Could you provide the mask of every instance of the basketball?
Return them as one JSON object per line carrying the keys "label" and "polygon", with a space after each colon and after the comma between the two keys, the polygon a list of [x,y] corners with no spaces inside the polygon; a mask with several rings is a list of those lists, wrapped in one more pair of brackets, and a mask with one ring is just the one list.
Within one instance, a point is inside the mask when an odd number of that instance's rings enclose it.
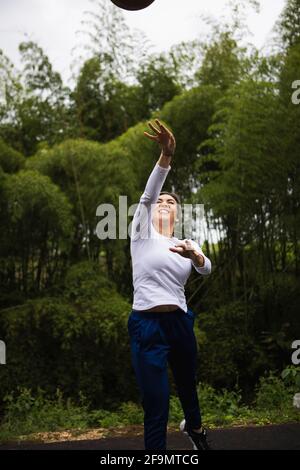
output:
{"label": "basketball", "polygon": [[141,10],[148,7],[149,6],[155,1],[153,0],[111,0],[117,7],[130,11],[134,11]]}

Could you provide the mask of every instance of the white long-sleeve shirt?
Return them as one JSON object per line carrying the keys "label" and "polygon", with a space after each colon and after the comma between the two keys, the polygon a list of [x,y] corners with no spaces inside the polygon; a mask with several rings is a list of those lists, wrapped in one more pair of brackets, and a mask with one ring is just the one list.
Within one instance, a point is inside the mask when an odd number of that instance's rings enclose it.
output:
{"label": "white long-sleeve shirt", "polygon": [[171,167],[166,168],[160,167],[157,162],[149,177],[144,192],[141,197],[132,221],[131,242],[130,246],[132,261],[134,295],[132,308],[136,310],[146,310],[156,306],[169,304],[176,305],[187,313],[187,307],[184,287],[191,273],[192,265],[201,275],[208,275],[211,271],[211,262],[204,254],[200,246],[195,241],[190,240],[193,246],[204,258],[205,262],[203,267],[197,267],[190,258],[186,258],[168,249],[182,241],[175,237],[166,237],[157,232],[152,222],[152,210],[158,199],[166,178]]}

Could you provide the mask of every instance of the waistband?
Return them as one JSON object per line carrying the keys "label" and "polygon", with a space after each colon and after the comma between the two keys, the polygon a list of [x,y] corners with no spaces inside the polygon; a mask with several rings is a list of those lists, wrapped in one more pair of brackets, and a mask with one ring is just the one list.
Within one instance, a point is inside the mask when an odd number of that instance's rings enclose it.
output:
{"label": "waistband", "polygon": [[177,315],[185,315],[188,313],[181,309],[182,308],[178,308],[176,309],[168,312],[160,311],[144,311],[132,309],[132,313],[139,316],[146,318],[152,318],[165,317]]}

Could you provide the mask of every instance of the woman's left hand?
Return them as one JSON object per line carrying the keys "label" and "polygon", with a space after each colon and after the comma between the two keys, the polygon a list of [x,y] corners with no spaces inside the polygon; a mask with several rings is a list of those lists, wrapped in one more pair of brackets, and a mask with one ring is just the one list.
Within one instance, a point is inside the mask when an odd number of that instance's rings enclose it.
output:
{"label": "woman's left hand", "polygon": [[[204,257],[199,253],[198,255],[195,250],[190,240],[185,240],[181,242],[180,242],[176,245],[173,247],[169,247],[170,251],[177,253],[186,258],[189,258],[195,261],[201,257],[202,258]],[[201,264],[204,264],[204,259],[203,259]]]}

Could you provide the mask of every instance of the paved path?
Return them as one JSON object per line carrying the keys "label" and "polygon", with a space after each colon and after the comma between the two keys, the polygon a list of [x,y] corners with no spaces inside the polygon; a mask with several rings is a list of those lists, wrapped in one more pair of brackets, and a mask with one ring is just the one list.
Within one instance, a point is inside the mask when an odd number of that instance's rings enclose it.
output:
{"label": "paved path", "polygon": [[[245,427],[221,429],[213,430],[209,431],[209,440],[211,440],[213,449],[228,450],[300,450],[300,423],[298,424],[290,424],[254,427]],[[143,436],[132,437],[122,437],[104,438],[99,440],[71,441],[44,444],[28,443],[4,445],[0,445],[0,450],[11,449],[15,450],[20,449],[31,450],[78,450],[143,450]],[[188,439],[179,432],[170,432],[168,435],[168,450],[191,450],[191,445]]]}

